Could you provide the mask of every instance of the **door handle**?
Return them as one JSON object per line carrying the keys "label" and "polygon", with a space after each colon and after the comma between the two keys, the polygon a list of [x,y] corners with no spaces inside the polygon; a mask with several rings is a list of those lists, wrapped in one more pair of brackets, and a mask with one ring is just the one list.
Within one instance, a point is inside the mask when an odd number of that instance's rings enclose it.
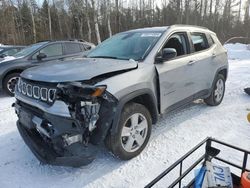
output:
{"label": "door handle", "polygon": [[192,65],[197,61],[194,60],[192,60],[188,62],[188,65]]}
{"label": "door handle", "polygon": [[214,52],[212,55],[213,58],[217,56],[216,55]]}

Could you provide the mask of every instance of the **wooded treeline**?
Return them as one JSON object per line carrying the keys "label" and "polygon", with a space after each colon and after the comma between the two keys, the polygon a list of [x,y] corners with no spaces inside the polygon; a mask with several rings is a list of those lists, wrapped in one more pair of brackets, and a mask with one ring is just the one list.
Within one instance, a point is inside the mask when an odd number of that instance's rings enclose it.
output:
{"label": "wooded treeline", "polygon": [[92,42],[96,44],[115,33],[131,29],[143,27],[160,26],[175,24],[188,24],[204,26],[216,32],[221,41],[226,41],[229,37],[237,36],[250,37],[250,23],[249,8],[250,0],[163,0],[159,1],[149,0],[44,0],[41,5],[35,0],[0,0],[0,43],[9,44],[29,44],[44,40],[73,39],[83,39]]}

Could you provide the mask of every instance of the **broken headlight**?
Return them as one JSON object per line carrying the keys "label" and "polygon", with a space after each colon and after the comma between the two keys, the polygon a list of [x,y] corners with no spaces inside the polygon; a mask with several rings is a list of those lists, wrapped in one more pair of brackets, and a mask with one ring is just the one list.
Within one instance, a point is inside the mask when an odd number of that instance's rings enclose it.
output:
{"label": "broken headlight", "polygon": [[104,100],[105,96],[104,94],[106,89],[106,86],[100,85],[102,86],[96,86],[88,85],[77,82],[72,82],[74,83],[60,84],[57,86],[58,90],[57,95],[57,99],[64,101],[67,104],[72,117],[76,120],[78,127],[81,128],[82,132],[86,133],[87,132],[92,132],[96,127],[96,122],[98,121],[99,117],[99,113],[102,101]]}
{"label": "broken headlight", "polygon": [[62,99],[66,102],[73,102],[79,100],[92,100],[96,98],[97,97],[101,97],[105,91],[106,90],[106,86],[105,85],[97,86],[87,85],[77,82],[72,82],[74,83],[62,84],[58,84],[58,86],[57,86],[59,90],[57,94],[58,97]]}

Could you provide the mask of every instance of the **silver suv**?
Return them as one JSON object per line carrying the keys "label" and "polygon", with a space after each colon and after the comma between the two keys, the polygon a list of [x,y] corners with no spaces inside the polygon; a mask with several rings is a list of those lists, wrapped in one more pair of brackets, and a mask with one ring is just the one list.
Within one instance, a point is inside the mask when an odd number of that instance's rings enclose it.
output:
{"label": "silver suv", "polygon": [[95,157],[98,145],[104,142],[109,150],[120,159],[127,160],[137,156],[147,145],[151,132],[151,126],[156,123],[159,114],[170,111],[191,102],[196,99],[203,99],[208,105],[215,106],[220,104],[223,98],[228,71],[228,64],[226,51],[217,38],[215,33],[205,28],[190,26],[175,25],[167,27],[143,28],[120,33],[106,40],[88,54],[86,58],[69,60],[62,62],[51,62],[38,67],[31,68],[23,72],[16,88],[16,98],[15,109],[18,116],[17,127],[24,140],[38,159],[45,163],[57,165],[78,166],[90,163]]}

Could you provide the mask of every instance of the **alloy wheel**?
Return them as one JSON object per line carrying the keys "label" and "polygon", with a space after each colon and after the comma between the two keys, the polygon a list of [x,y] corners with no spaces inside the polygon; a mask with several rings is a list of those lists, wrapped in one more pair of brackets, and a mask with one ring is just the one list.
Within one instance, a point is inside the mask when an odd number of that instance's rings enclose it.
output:
{"label": "alloy wheel", "polygon": [[122,129],[121,136],[121,140],[122,146],[126,152],[134,152],[138,150],[143,144],[145,141],[147,135],[148,127],[148,123],[146,117],[140,113],[135,113],[128,118],[124,125]]}
{"label": "alloy wheel", "polygon": [[224,85],[224,83],[222,79],[218,79],[216,83],[216,88],[214,92],[215,101],[218,102],[220,102],[222,98],[224,93],[224,88],[225,90]]}
{"label": "alloy wheel", "polygon": [[18,82],[19,77],[13,77],[9,79],[7,83],[7,88],[10,92],[14,94],[15,92],[15,86]]}

